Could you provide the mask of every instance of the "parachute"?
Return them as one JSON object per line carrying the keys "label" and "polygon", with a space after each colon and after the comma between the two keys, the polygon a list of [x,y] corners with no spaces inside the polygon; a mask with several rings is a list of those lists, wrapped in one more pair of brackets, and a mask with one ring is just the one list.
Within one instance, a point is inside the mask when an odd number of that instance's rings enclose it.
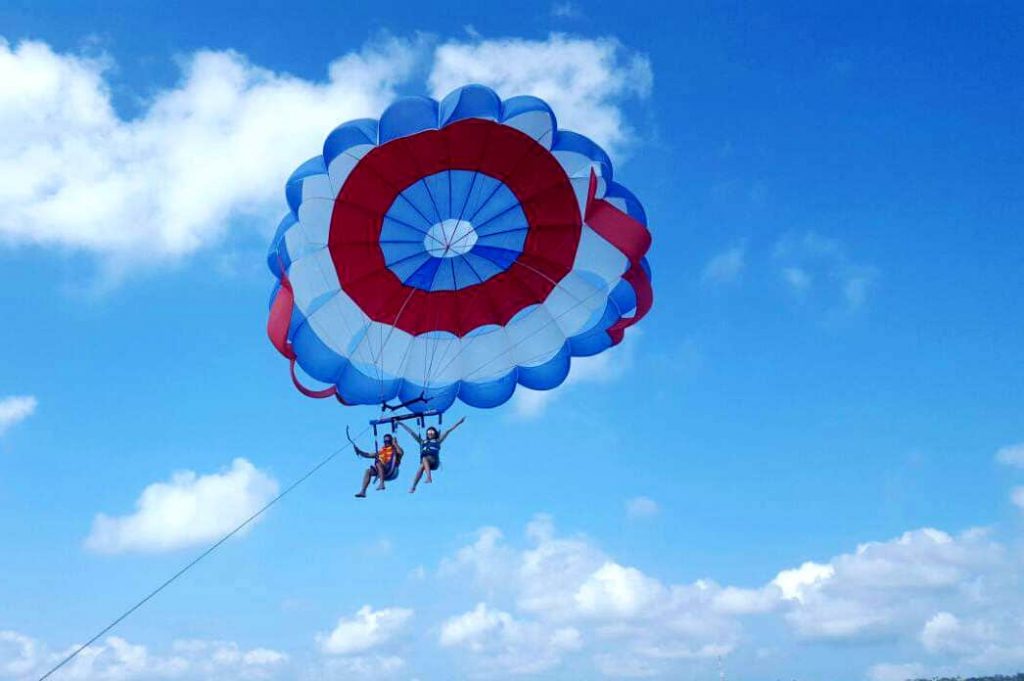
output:
{"label": "parachute", "polygon": [[[556,388],[567,378],[572,357],[595,355],[621,342],[627,329],[645,317],[654,302],[646,254],[651,242],[643,206],[629,190],[613,180],[612,160],[598,145],[583,135],[558,129],[554,112],[543,100],[526,95],[503,100],[490,88],[469,84],[438,101],[424,97],[399,98],[377,119],[361,119],[342,124],[326,138],[322,154],[301,165],[287,181],[285,193],[289,209],[272,240],[267,263],[277,279],[271,299],[268,333],[276,349],[290,361],[293,382],[304,395],[320,398],[334,397],[345,405],[385,405],[394,399],[413,413],[442,412],[457,400],[476,408],[495,408],[510,399],[518,385],[538,391]],[[317,389],[306,387],[296,374],[295,363],[309,376],[327,385]]]}

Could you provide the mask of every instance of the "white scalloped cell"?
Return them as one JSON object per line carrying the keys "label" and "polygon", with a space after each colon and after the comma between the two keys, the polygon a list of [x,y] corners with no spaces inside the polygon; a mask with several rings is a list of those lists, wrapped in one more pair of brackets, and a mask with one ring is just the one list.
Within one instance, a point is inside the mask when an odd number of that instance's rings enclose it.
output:
{"label": "white scalloped cell", "polygon": [[546,111],[528,111],[507,119],[503,123],[524,133],[549,150],[554,140],[554,130],[551,117]]}
{"label": "white scalloped cell", "polygon": [[588,330],[588,324],[596,314],[605,311],[609,289],[602,280],[594,276],[571,270],[551,292],[543,304],[564,336],[568,338]]}
{"label": "white scalloped cell", "polygon": [[459,371],[465,380],[481,383],[500,378],[516,367],[509,348],[511,344],[506,329],[496,325],[488,325],[474,330],[462,339],[462,347],[459,359]]}
{"label": "white scalloped cell", "polygon": [[401,363],[392,365],[401,369],[401,374],[397,371],[388,375],[401,376],[409,382],[430,387],[437,387],[450,384],[459,380],[458,369],[458,361],[451,361],[457,357],[460,345],[458,339],[453,334],[445,332],[430,332],[412,337],[402,350],[403,358]]}
{"label": "white scalloped cell", "polygon": [[596,233],[590,226],[584,225],[582,230],[580,242],[573,267],[573,271],[586,272],[595,274],[607,284],[609,290],[613,289],[630,266],[628,258],[618,249]]}
{"label": "white scalloped cell", "polygon": [[353,169],[364,156],[376,147],[370,144],[365,144],[352,147],[348,149],[333,159],[328,168],[328,173],[331,185],[336,195],[340,191],[349,175]]}
{"label": "white scalloped cell", "polygon": [[556,355],[565,343],[566,338],[550,313],[543,305],[535,305],[513,319],[506,326],[510,342],[509,350],[516,365],[528,367],[538,366],[546,362]]}
{"label": "white scalloped cell", "polygon": [[288,271],[288,276],[291,281],[296,304],[301,312],[307,316],[311,313],[313,304],[319,302],[326,294],[340,292],[340,287],[328,249],[321,247],[293,261]]}
{"label": "white scalloped cell", "polygon": [[334,352],[357,362],[369,365],[374,362],[369,346],[363,346],[362,342],[371,323],[369,319],[361,310],[343,291],[339,291],[324,302],[308,317],[309,323],[320,339]]}
{"label": "white scalloped cell", "polygon": [[319,173],[305,177],[301,180],[302,186],[301,200],[304,202],[313,199],[326,199],[333,200],[337,193],[333,187],[329,175],[322,173]]}
{"label": "white scalloped cell", "polygon": [[562,167],[570,178],[589,178],[592,169],[600,178],[602,174],[602,165],[587,155],[576,151],[562,149],[553,151],[551,153]]}
{"label": "white scalloped cell", "polygon": [[[573,189],[581,215],[586,215],[587,202],[589,198],[590,175],[583,177],[578,177],[570,179],[570,183]],[[606,191],[606,184],[605,180],[598,176],[595,191],[595,198],[602,198]]]}
{"label": "white scalloped cell", "polygon": [[411,334],[396,327],[373,322],[369,334],[369,344],[374,356],[378,358],[376,363],[384,378],[389,379],[403,377],[407,359],[415,339]]}
{"label": "white scalloped cell", "polygon": [[[327,199],[321,198],[313,198],[303,201],[298,210],[298,228],[302,230],[308,244],[323,247],[327,246],[330,229],[330,225],[334,207],[334,198]],[[297,229],[293,225],[292,230]]]}

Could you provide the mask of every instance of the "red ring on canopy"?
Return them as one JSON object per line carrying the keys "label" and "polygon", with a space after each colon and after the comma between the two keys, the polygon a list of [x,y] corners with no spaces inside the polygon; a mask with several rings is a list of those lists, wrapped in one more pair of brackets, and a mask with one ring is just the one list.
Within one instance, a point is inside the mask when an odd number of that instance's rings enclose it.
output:
{"label": "red ring on canopy", "polygon": [[[571,271],[582,234],[582,218],[577,198],[567,175],[550,151],[519,130],[490,120],[466,119],[437,130],[429,130],[387,142],[366,154],[350,173],[334,202],[328,246],[342,289],[373,321],[394,326],[415,336],[428,331],[448,331],[460,337],[483,325],[505,325],[516,313],[531,305],[543,303],[557,283]],[[529,224],[522,251],[508,269],[479,284],[457,290],[427,291],[405,285],[387,266],[379,242],[384,216],[400,192],[416,181],[444,170],[478,171],[502,181],[518,200]]]}

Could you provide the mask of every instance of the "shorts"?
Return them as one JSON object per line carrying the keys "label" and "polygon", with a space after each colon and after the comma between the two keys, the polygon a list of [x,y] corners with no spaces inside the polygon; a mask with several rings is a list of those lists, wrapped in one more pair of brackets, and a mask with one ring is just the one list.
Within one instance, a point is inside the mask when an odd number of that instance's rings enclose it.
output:
{"label": "shorts", "polygon": [[440,466],[439,457],[435,455],[420,455],[421,465],[424,460],[428,463],[429,470],[434,471],[438,470],[439,466]]}
{"label": "shorts", "polygon": [[[398,477],[399,467],[393,462],[383,466],[384,472],[384,481],[392,481]],[[376,463],[370,466],[368,469],[372,479],[376,479],[378,477]]]}

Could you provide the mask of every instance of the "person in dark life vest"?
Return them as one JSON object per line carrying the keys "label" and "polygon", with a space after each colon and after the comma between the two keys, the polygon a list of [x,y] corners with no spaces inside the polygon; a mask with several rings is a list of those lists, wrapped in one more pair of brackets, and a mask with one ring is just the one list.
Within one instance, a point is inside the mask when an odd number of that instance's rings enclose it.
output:
{"label": "person in dark life vest", "polygon": [[353,447],[357,455],[364,458],[373,459],[374,463],[365,471],[361,489],[355,496],[363,499],[372,478],[379,480],[376,490],[385,490],[385,481],[390,481],[397,478],[402,457],[404,456],[404,451],[391,434],[385,434],[383,438],[383,446],[375,453],[363,451],[353,443]]}
{"label": "person in dark life vest", "polygon": [[441,445],[451,432],[465,421],[464,416],[450,428],[441,435],[436,428],[432,426],[427,429],[425,438],[421,438],[418,433],[402,422],[398,422],[417,442],[420,447],[420,464],[409,492],[414,494],[422,476],[426,473],[426,483],[432,483],[432,471],[436,471],[440,465],[440,455]]}

